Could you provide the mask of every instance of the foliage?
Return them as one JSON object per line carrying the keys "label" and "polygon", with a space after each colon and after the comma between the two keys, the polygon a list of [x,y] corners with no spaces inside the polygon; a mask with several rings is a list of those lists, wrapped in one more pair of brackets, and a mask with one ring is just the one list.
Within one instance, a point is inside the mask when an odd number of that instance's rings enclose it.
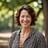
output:
{"label": "foliage", "polygon": [[[40,0],[0,0],[0,30],[3,30],[3,29],[11,29],[12,28],[12,17],[14,12],[15,12],[16,9],[20,6],[24,4],[29,4],[30,6],[33,6],[34,9],[35,9],[36,12],[38,12],[38,10],[43,7],[41,7],[41,3]],[[38,5],[36,7],[34,6],[34,2],[37,2]],[[39,24],[43,22],[38,23],[37,27],[41,26]],[[41,20],[40,17],[39,18]],[[39,21],[38,21],[39,22]]]}

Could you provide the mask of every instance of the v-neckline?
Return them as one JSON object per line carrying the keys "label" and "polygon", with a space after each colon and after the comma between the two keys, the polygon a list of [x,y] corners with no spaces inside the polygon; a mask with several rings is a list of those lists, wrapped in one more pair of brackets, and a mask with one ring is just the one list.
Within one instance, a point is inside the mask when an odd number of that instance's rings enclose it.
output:
{"label": "v-neckline", "polygon": [[[26,40],[30,38],[32,34],[33,35],[35,33],[34,28],[32,28],[28,36],[25,40],[23,44],[24,44]],[[19,46],[20,35],[21,29],[18,34],[18,38],[19,36],[18,40],[18,44]]]}

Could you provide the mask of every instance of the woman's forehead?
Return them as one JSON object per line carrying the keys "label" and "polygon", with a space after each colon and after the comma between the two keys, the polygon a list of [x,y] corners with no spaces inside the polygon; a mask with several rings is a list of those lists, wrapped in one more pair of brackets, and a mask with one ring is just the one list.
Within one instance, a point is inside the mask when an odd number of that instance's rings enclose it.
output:
{"label": "woman's forehead", "polygon": [[29,15],[28,11],[26,10],[22,10],[20,14]]}

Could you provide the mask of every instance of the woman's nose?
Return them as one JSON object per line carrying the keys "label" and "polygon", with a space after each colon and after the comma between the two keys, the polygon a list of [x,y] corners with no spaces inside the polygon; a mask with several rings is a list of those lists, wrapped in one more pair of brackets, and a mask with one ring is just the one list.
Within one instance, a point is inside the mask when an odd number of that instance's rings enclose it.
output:
{"label": "woman's nose", "polygon": [[27,17],[24,17],[24,21],[28,20],[27,19]]}

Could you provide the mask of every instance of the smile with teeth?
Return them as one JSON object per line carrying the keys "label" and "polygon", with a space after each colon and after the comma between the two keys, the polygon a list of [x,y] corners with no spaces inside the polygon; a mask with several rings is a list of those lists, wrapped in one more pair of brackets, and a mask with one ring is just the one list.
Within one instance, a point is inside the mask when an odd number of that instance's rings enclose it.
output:
{"label": "smile with teeth", "polygon": [[29,23],[26,21],[22,23],[25,25],[27,25]]}

